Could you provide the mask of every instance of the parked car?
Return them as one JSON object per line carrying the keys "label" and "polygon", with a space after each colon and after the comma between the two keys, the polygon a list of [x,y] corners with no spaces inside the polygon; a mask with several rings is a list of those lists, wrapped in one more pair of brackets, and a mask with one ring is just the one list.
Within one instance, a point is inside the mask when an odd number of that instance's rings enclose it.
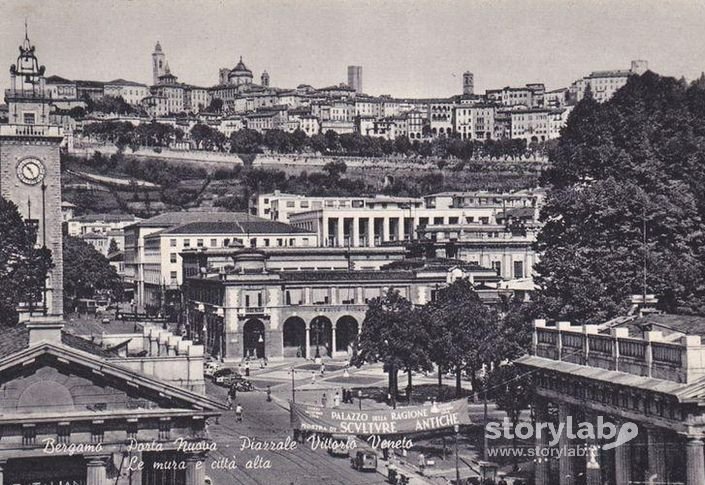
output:
{"label": "parked car", "polygon": [[237,390],[240,391],[240,384],[243,379],[239,374],[235,373],[229,374],[221,377],[221,381],[216,383],[225,387],[230,387],[235,385]]}
{"label": "parked car", "polygon": [[360,471],[376,471],[377,467],[377,456],[375,452],[368,450],[357,450],[351,459],[351,464],[353,469]]}
{"label": "parked car", "polygon": [[209,377],[213,377],[214,373],[221,369],[222,368],[222,364],[218,362],[214,361],[207,361],[204,365],[204,376]]}
{"label": "parked car", "polygon": [[216,370],[213,374],[213,379],[215,383],[220,385],[224,385],[224,380],[226,376],[234,375],[239,376],[236,370],[229,368],[223,368]]}

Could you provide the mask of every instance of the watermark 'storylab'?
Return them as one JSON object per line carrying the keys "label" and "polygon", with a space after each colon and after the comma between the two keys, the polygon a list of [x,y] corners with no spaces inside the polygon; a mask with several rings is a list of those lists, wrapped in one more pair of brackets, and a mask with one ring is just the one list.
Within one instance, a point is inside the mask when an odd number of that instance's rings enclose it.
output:
{"label": "watermark 'storylab'", "polygon": [[619,426],[605,419],[601,416],[598,416],[595,423],[589,422],[581,422],[574,426],[572,417],[568,416],[566,421],[557,424],[550,422],[521,422],[514,425],[507,417],[501,422],[488,422],[485,428],[486,438],[493,439],[506,438],[533,439],[540,440],[544,437],[548,437],[546,446],[557,446],[563,436],[570,440],[576,440],[596,442],[602,443],[601,448],[607,450],[614,448],[630,441],[638,435],[638,427],[636,423],[630,422],[622,422]]}

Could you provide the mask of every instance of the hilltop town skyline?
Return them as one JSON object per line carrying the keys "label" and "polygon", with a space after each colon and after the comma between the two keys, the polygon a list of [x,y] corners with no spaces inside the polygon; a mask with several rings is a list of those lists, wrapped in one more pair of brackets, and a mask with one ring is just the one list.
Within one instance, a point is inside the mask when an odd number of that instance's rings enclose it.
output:
{"label": "hilltop town skyline", "polygon": [[[40,10],[23,1],[0,1],[4,15],[0,22],[0,55],[14,59],[17,40],[24,36],[24,22],[27,18],[31,37],[42,58],[47,60],[47,73],[73,79],[89,79],[107,81],[119,78],[150,83],[150,56],[156,42],[160,41],[169,59],[171,70],[183,82],[206,87],[217,84],[219,67],[233,67],[240,57],[257,76],[266,69],[274,87],[293,88],[302,83],[322,87],[346,82],[348,65],[363,65],[365,91],[371,95],[389,94],[396,97],[443,97],[461,93],[463,71],[475,73],[475,91],[542,81],[548,89],[563,87],[594,70],[629,68],[630,59],[648,59],[650,68],[665,75],[695,79],[703,69],[705,46],[684,44],[681,40],[705,21],[705,8],[685,3],[623,2],[616,6],[601,2],[577,2],[568,7],[540,0],[512,7],[508,2],[451,2],[437,6],[417,1],[412,9],[395,2],[375,2],[362,7],[342,2],[273,2],[264,9],[238,2],[200,6],[182,2],[170,3],[172,8],[157,0],[138,5],[126,2],[89,2],[79,1],[50,2]],[[622,22],[642,28],[619,29]],[[58,17],[67,19],[61,26],[50,20]]]}

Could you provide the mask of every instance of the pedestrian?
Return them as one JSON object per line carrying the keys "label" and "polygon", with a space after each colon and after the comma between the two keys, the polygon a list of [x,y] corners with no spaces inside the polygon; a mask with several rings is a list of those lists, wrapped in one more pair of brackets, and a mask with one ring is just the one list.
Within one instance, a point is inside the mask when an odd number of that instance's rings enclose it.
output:
{"label": "pedestrian", "polygon": [[231,395],[232,400],[235,400],[237,396],[237,387],[236,383],[232,383],[229,390],[230,397]]}
{"label": "pedestrian", "polygon": [[323,395],[321,399],[322,407],[327,407],[327,397],[325,393],[323,393]]}
{"label": "pedestrian", "polygon": [[344,370],[343,376],[344,378],[348,378],[349,376],[348,367],[347,364]]}
{"label": "pedestrian", "polygon": [[425,468],[426,464],[426,462],[425,457],[423,453],[420,453],[418,457],[418,467],[422,470]]}
{"label": "pedestrian", "polygon": [[236,406],[235,410],[236,420],[238,422],[242,422],[242,419],[243,409],[239,402]]}
{"label": "pedestrian", "polygon": [[311,376],[311,384],[315,384],[316,380],[316,375],[315,371],[312,371]]}
{"label": "pedestrian", "polygon": [[267,388],[266,392],[267,396],[267,402],[271,402],[272,401],[271,392],[271,386],[268,385]]}
{"label": "pedestrian", "polygon": [[247,361],[245,367],[245,376],[248,377],[250,376],[250,368],[249,361]]}
{"label": "pedestrian", "polygon": [[333,399],[333,406],[334,408],[338,408],[340,405],[340,396],[338,392],[336,390],[336,392]]}
{"label": "pedestrian", "polygon": [[342,391],[342,402],[344,403],[348,403],[348,390],[345,388],[343,388]]}
{"label": "pedestrian", "polygon": [[321,376],[324,376],[325,372],[325,363],[323,362],[321,363],[320,372]]}
{"label": "pedestrian", "polygon": [[228,393],[226,400],[228,409],[230,410],[232,409],[232,405],[233,401],[232,397],[230,393]]}

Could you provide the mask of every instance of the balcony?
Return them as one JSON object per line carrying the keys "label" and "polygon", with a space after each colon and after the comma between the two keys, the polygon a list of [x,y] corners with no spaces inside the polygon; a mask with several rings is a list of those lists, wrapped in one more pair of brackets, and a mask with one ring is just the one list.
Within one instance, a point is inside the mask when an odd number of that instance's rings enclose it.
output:
{"label": "balcony", "polygon": [[17,137],[62,137],[64,136],[62,128],[57,126],[39,125],[26,125],[2,124],[0,127],[0,136]]}
{"label": "balcony", "polygon": [[661,331],[648,331],[645,339],[629,337],[627,328],[611,328],[609,334],[599,333],[597,325],[571,326],[570,322],[558,322],[556,327],[546,327],[545,320],[535,320],[532,353],[536,357],[659,379],[680,383],[689,384],[705,376],[705,346],[702,345],[700,336],[694,335],[681,336],[677,341],[666,341]]}
{"label": "balcony", "polygon": [[239,317],[255,317],[257,316],[262,317],[269,316],[269,311],[266,307],[260,306],[250,306],[246,307],[241,307],[237,309],[237,313]]}

